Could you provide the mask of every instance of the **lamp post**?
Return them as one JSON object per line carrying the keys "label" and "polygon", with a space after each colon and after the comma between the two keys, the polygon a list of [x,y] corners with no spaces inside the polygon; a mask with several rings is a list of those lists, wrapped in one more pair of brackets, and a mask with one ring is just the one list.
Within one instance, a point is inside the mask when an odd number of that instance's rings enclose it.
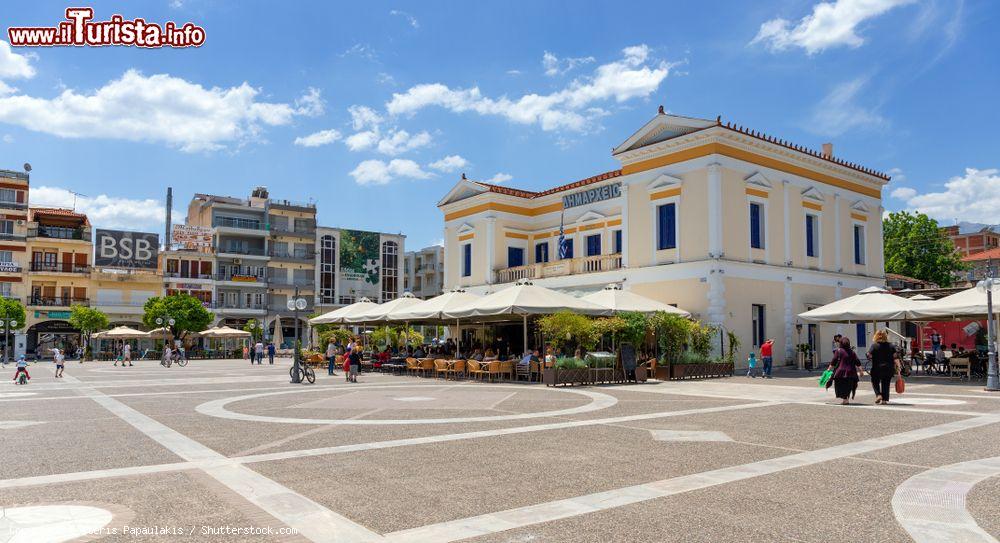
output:
{"label": "lamp post", "polygon": [[6,365],[9,359],[8,354],[10,334],[10,330],[17,328],[18,324],[17,320],[4,318],[0,320],[0,326],[3,326],[5,339],[3,357],[3,364]]}
{"label": "lamp post", "polygon": [[293,360],[292,383],[301,383],[299,343],[299,311],[307,308],[307,301],[303,298],[299,298],[299,287],[295,286],[293,298],[288,300],[286,305],[289,311],[293,311],[295,322],[294,347],[293,352]]}
{"label": "lamp post", "polygon": [[[172,328],[176,323],[175,319],[169,316],[164,316],[162,317],[158,317],[154,320],[159,327],[163,327],[164,324],[167,324],[170,329],[169,331],[171,336],[174,334]],[[167,339],[164,339],[164,348],[163,352],[164,360],[168,357],[167,343]]]}
{"label": "lamp post", "polygon": [[1000,376],[998,372],[997,347],[996,342],[997,341],[995,327],[996,321],[993,310],[993,290],[996,285],[1000,285],[1000,281],[991,277],[987,278],[977,283],[977,288],[981,290],[985,290],[987,298],[987,308],[988,366],[988,375],[986,387],[986,391],[1000,391]]}

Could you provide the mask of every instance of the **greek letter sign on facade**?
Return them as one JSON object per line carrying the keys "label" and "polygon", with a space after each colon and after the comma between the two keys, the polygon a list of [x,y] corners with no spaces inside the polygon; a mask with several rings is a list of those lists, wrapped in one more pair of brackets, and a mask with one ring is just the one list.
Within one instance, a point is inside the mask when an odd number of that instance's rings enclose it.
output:
{"label": "greek letter sign on facade", "polygon": [[148,233],[97,229],[95,236],[95,255],[94,262],[96,267],[134,268],[143,269],[156,269],[159,243],[159,234]]}
{"label": "greek letter sign on facade", "polygon": [[606,200],[617,198],[621,196],[621,182],[568,194],[563,197],[563,208],[570,208]]}

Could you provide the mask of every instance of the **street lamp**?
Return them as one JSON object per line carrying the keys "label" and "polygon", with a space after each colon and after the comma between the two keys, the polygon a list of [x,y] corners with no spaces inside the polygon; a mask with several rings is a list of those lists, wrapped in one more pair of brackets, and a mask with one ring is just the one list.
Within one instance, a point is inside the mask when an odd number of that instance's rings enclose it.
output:
{"label": "street lamp", "polygon": [[988,342],[987,346],[988,350],[988,375],[986,387],[986,391],[1000,391],[1000,375],[998,375],[998,367],[996,337],[996,332],[995,327],[996,321],[993,310],[993,300],[992,296],[994,287],[1000,285],[1000,280],[989,277],[977,283],[977,288],[981,291],[985,291],[987,299],[987,332]]}
{"label": "street lamp", "polygon": [[[162,328],[165,323],[170,327],[173,327],[176,322],[174,318],[167,316],[163,317],[156,317],[155,321],[158,326]],[[164,357],[168,356],[167,355],[167,348],[166,350],[167,341],[168,340],[164,339]],[[171,328],[170,333],[172,336],[173,332]]]}
{"label": "street lamp", "polygon": [[307,301],[303,298],[299,297],[299,287],[295,286],[293,298],[288,300],[286,305],[288,310],[293,311],[295,326],[293,358],[292,383],[301,383],[299,341],[299,311],[306,309],[307,305]]}
{"label": "street lamp", "polygon": [[8,362],[8,354],[10,334],[10,330],[17,329],[18,325],[17,321],[13,319],[5,319],[0,319],[0,327],[3,327],[5,339],[3,357],[3,363],[5,366]]}

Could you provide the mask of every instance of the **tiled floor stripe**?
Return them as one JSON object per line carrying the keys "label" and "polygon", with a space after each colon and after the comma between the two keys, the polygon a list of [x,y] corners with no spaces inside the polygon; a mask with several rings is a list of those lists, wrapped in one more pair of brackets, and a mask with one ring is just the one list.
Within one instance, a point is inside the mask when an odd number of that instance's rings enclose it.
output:
{"label": "tiled floor stripe", "polygon": [[903,482],[896,490],[892,499],[893,510],[898,522],[917,543],[997,543],[996,539],[980,528],[966,508],[966,498],[970,490],[978,483],[991,477],[1000,476],[1000,456],[942,466],[920,473]]}

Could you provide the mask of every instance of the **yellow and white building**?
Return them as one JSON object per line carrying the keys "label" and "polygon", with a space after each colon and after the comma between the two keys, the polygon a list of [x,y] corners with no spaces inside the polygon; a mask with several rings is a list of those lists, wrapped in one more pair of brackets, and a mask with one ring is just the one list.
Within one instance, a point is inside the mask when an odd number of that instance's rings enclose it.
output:
{"label": "yellow and white building", "polygon": [[[881,189],[890,180],[886,175],[835,158],[828,143],[821,153],[721,122],[664,114],[661,106],[659,114],[611,152],[622,168],[540,192],[526,191],[462,179],[438,204],[444,215],[444,289],[459,287],[478,293],[493,292],[525,277],[540,285],[565,291],[588,292],[616,282],[639,294],[687,309],[701,320],[737,333],[742,341],[741,358],[769,337],[775,339],[775,364],[793,360],[796,343],[811,343],[824,361],[836,327],[800,322],[796,314],[884,282]],[[559,259],[560,223],[571,254]],[[838,327],[853,340],[871,332]]]}

